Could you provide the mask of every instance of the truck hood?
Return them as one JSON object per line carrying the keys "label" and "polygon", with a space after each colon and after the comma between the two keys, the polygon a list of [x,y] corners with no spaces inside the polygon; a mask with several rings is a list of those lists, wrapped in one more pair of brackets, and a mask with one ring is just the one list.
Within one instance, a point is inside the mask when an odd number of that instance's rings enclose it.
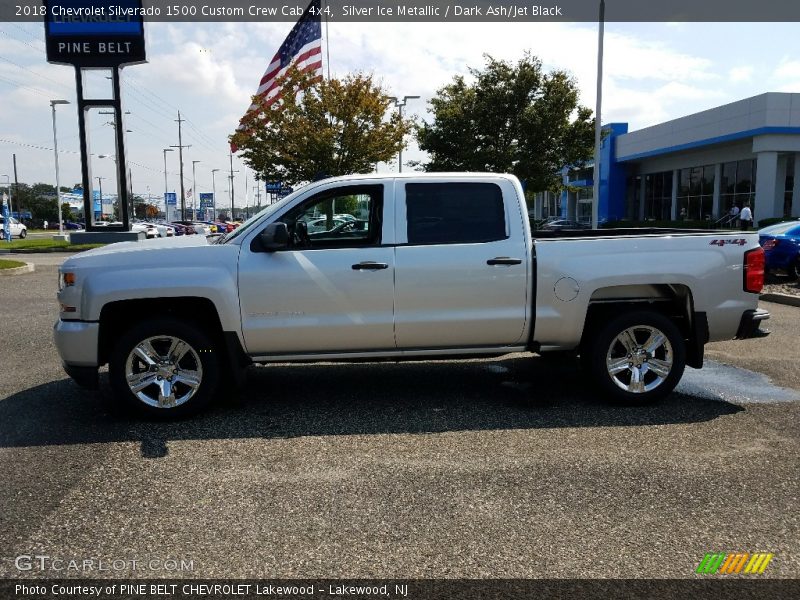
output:
{"label": "truck hood", "polygon": [[89,268],[98,266],[107,267],[137,267],[167,267],[187,265],[196,266],[201,255],[205,259],[210,254],[227,254],[212,251],[222,248],[222,245],[210,245],[205,236],[199,234],[169,238],[159,238],[151,240],[135,242],[120,242],[74,255],[64,262],[62,270]]}

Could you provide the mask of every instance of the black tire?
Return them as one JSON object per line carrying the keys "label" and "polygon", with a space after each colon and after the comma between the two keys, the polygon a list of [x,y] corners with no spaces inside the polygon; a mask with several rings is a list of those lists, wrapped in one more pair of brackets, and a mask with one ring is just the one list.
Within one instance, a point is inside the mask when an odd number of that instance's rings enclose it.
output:
{"label": "black tire", "polygon": [[[210,337],[204,333],[200,325],[168,317],[159,317],[140,322],[123,334],[115,345],[109,361],[109,379],[117,400],[141,415],[162,419],[182,418],[196,413],[208,405],[215,395],[220,375],[220,360],[218,350]],[[167,359],[157,366],[155,372],[151,372],[143,359],[133,354],[138,345],[149,342],[153,352],[148,355],[166,359],[174,339],[189,346],[179,360],[170,366]],[[126,372],[130,372],[132,377],[139,375],[143,384],[153,376],[154,380],[136,394],[129,385]],[[185,347],[175,346],[180,352]],[[161,404],[159,397],[166,400]]]}
{"label": "black tire", "polygon": [[[681,379],[685,368],[686,352],[684,339],[675,324],[662,314],[652,311],[643,310],[621,314],[599,329],[589,346],[589,352],[585,359],[591,378],[603,396],[613,402],[628,405],[650,404],[667,396]],[[652,342],[648,350],[644,348],[646,341],[657,342],[660,338],[655,334],[663,334],[664,342],[657,346]],[[634,339],[630,339],[624,332],[630,332]]]}
{"label": "black tire", "polygon": [[20,239],[25,239],[27,235],[27,231],[26,229],[22,229],[20,233]]}

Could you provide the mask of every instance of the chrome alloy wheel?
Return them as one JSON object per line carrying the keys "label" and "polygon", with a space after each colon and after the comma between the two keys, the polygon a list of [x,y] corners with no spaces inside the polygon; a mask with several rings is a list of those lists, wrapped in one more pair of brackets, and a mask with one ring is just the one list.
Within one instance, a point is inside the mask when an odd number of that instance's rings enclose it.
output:
{"label": "chrome alloy wheel", "polygon": [[606,369],[613,382],[621,389],[630,393],[639,394],[652,391],[661,385],[670,374],[673,368],[674,355],[672,346],[664,333],[655,327],[644,325],[640,325],[627,328],[614,338],[609,347],[606,357]]}
{"label": "chrome alloy wheel", "polygon": [[148,338],[137,344],[127,357],[125,368],[125,378],[130,391],[141,401],[150,406],[157,408],[175,408],[187,402],[198,390],[202,382],[203,372],[201,361],[196,351],[185,341],[173,336],[163,335]]}

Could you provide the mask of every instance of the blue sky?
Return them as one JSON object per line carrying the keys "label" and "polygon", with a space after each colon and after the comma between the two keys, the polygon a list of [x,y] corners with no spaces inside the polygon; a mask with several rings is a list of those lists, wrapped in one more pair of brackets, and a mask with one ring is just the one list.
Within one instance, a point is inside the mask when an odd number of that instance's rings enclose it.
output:
{"label": "blue sky", "polygon": [[[184,127],[184,143],[193,145],[184,155],[186,187],[192,187],[192,160],[199,161],[196,166],[198,192],[211,191],[211,169],[228,169],[227,138],[243,114],[266,66],[290,28],[292,23],[265,23],[155,24],[147,26],[149,63],[124,70],[127,139],[134,191],[159,196],[164,192],[163,148],[177,143],[176,109],[190,120]],[[768,91],[800,92],[800,58],[795,57],[797,24],[759,23],[607,23],[606,30],[603,122],[626,121],[632,130]],[[597,25],[588,23],[444,24],[376,23],[330,25],[331,70],[334,76],[357,70],[374,73],[392,95],[422,95],[422,100],[409,102],[408,112],[426,118],[426,99],[457,74],[465,74],[468,66],[481,66],[484,52],[501,59],[517,60],[527,50],[540,57],[547,67],[569,70],[579,83],[582,103],[594,108]],[[74,77],[72,68],[46,64],[41,24],[0,24],[0,175],[12,175],[11,154],[17,153],[20,182],[54,181],[49,99],[60,98],[74,101]],[[59,107],[59,143],[62,185],[70,185],[80,180],[75,105]],[[94,154],[113,155],[110,129],[102,116],[92,124]],[[253,177],[235,157],[237,206],[244,202],[245,181],[252,197]],[[103,190],[109,190],[114,158],[95,159],[94,175],[108,177]],[[168,188],[178,188],[177,153],[168,154]],[[217,197],[227,198],[226,172],[219,172],[216,181]],[[424,158],[412,142],[403,160]],[[397,164],[379,165],[382,171],[396,170]]]}

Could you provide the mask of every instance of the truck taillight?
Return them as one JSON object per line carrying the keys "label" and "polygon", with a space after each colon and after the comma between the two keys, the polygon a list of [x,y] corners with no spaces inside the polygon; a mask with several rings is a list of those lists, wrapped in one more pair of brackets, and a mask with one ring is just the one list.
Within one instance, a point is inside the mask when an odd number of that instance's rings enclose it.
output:
{"label": "truck taillight", "polygon": [[759,247],[748,251],[744,255],[744,291],[752,293],[760,293],[763,288],[765,276],[765,253],[763,247]]}

